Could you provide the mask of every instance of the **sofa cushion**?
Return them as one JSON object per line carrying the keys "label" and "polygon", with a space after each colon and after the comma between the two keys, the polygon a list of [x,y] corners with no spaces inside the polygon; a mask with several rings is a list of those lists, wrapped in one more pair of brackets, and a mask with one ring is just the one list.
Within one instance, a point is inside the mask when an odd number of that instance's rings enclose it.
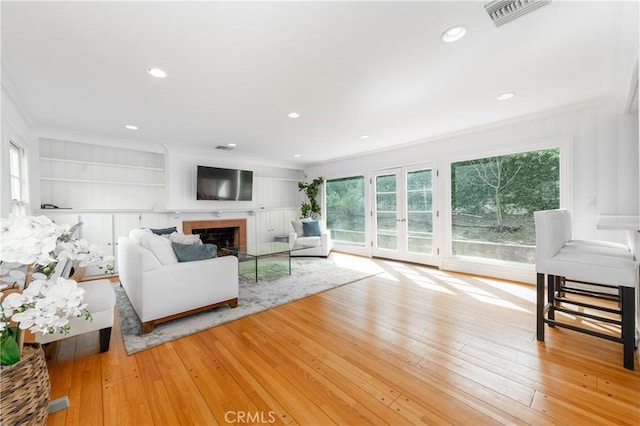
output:
{"label": "sofa cushion", "polygon": [[203,244],[201,238],[200,240],[200,235],[196,234],[181,234],[177,232],[162,235],[166,237],[171,241],[176,243],[193,245],[195,244],[199,245]]}
{"label": "sofa cushion", "polygon": [[[310,218],[304,218],[302,219],[293,220],[292,219],[291,224],[297,236],[297,237],[301,237],[305,236],[304,233],[303,223],[308,222],[313,222],[314,220]],[[321,226],[321,230],[322,232],[322,228]]]}
{"label": "sofa cushion", "polygon": [[296,233],[297,237],[301,237],[305,234],[304,233],[302,222],[301,220],[292,220],[291,223],[295,233]]}
{"label": "sofa cushion", "polygon": [[174,232],[177,232],[177,228],[175,226],[173,227],[164,228],[156,229],[150,228],[151,232],[157,235],[170,234]]}
{"label": "sofa cushion", "polygon": [[178,260],[169,240],[159,235],[153,234],[152,233],[142,237],[140,243],[144,247],[151,251],[162,265],[178,264]]}
{"label": "sofa cushion", "polygon": [[323,244],[322,243],[321,237],[316,236],[312,237],[301,237],[296,239],[296,245],[298,246],[315,247],[319,247]]}
{"label": "sofa cushion", "polygon": [[179,262],[185,262],[201,260],[213,258],[217,256],[217,246],[213,244],[203,244],[199,245],[189,244],[183,244],[172,242],[172,247]]}
{"label": "sofa cushion", "polygon": [[132,229],[129,233],[129,238],[134,241],[138,244],[142,243],[141,242],[142,237],[146,235],[152,235],[152,234],[151,230],[147,229]]}
{"label": "sofa cushion", "polygon": [[306,222],[304,221],[302,222],[303,228],[303,237],[316,237],[321,235],[320,225],[318,221],[310,221]]}

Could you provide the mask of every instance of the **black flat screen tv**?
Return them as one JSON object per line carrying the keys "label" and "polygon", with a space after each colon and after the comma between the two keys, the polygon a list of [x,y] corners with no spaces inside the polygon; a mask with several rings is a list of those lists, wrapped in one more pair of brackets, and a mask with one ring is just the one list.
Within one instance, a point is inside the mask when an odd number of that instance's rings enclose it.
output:
{"label": "black flat screen tv", "polygon": [[252,201],[253,171],[220,168],[204,166],[197,166],[197,200],[247,201]]}

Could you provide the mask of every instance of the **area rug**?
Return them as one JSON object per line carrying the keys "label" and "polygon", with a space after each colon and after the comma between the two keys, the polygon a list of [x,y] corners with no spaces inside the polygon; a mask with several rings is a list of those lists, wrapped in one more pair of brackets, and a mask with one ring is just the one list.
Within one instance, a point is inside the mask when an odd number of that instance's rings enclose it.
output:
{"label": "area rug", "polygon": [[209,311],[174,320],[157,325],[152,332],[144,335],[141,334],[141,324],[123,288],[119,284],[115,288],[118,312],[125,349],[129,355],[209,328],[314,294],[375,275],[380,272],[374,269],[367,271],[350,269],[336,265],[332,260],[320,258],[291,258],[291,275],[288,275],[288,263],[285,258],[270,262],[266,260],[259,260],[259,281],[255,283],[254,266],[253,262],[240,262],[239,303],[237,308],[232,309],[227,306],[216,308]]}

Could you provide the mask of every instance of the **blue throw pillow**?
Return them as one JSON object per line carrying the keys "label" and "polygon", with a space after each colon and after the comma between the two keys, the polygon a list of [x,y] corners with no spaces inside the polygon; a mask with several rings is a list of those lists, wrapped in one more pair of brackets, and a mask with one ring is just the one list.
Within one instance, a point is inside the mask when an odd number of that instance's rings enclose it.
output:
{"label": "blue throw pillow", "polygon": [[175,227],[168,227],[170,228],[155,229],[151,229],[150,227],[151,232],[157,235],[172,234],[170,233],[177,232],[177,228]]}
{"label": "blue throw pillow", "polygon": [[302,222],[303,228],[303,233],[304,237],[321,236],[320,225],[318,221],[310,221],[306,222]]}
{"label": "blue throw pillow", "polygon": [[172,242],[172,247],[179,262],[183,262],[203,260],[217,257],[217,246],[213,244],[203,244],[199,245],[187,244],[183,244]]}

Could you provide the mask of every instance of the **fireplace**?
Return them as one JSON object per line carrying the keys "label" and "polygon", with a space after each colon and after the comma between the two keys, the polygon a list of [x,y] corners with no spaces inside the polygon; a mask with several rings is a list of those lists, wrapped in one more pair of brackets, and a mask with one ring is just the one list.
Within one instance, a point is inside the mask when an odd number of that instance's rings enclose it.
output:
{"label": "fireplace", "polygon": [[234,220],[218,220],[196,221],[187,221],[183,222],[183,234],[199,234],[203,243],[215,244],[218,248],[218,256],[222,256],[228,254],[220,250],[226,247],[237,247],[241,246],[246,247],[246,220],[242,219]]}

